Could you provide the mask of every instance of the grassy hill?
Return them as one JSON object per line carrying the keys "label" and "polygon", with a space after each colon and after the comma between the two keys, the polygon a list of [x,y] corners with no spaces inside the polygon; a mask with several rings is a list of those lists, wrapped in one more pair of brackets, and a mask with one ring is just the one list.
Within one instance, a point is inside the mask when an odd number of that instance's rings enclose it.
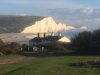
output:
{"label": "grassy hill", "polygon": [[0,33],[16,33],[21,32],[24,28],[33,24],[37,21],[38,21],[44,18],[45,17],[37,16],[9,16],[5,15],[7,16],[3,15],[0,15]]}

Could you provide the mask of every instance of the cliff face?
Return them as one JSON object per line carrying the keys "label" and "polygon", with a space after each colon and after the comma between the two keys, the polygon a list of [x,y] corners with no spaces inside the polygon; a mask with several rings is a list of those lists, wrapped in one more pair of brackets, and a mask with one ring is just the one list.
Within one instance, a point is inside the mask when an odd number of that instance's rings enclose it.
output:
{"label": "cliff face", "polygon": [[52,17],[47,17],[45,18],[40,21],[35,22],[35,24],[25,28],[21,33],[42,33],[55,32],[66,30],[75,29],[74,27],[66,25],[67,24],[58,23],[58,24],[54,21]]}

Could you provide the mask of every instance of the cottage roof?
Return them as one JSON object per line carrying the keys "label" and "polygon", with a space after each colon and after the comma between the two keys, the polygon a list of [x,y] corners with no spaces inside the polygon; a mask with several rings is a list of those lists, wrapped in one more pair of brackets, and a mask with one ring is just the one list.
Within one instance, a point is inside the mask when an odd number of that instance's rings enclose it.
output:
{"label": "cottage roof", "polygon": [[54,41],[52,42],[57,41],[62,37],[60,36],[48,36],[46,37],[36,37],[30,40],[30,42],[35,42],[48,41],[52,41],[50,42]]}
{"label": "cottage roof", "polygon": [[63,42],[70,43],[72,41],[70,39],[64,36],[65,37],[63,37],[58,40],[59,42]]}

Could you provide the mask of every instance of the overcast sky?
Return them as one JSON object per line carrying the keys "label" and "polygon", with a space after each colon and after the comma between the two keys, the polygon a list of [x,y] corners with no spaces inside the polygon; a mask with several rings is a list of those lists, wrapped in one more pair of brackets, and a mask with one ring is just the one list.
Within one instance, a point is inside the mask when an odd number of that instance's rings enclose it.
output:
{"label": "overcast sky", "polygon": [[81,8],[100,8],[100,0],[0,0],[0,14],[13,14],[26,15],[26,14],[30,15],[34,14],[33,15],[36,13],[40,13],[44,11],[44,13],[46,9],[62,8],[74,8],[72,9]]}

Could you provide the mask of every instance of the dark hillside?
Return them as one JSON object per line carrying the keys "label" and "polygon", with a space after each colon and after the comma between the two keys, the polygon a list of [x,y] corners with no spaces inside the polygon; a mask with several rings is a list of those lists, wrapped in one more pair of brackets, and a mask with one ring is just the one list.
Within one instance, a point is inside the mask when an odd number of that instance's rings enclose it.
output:
{"label": "dark hillside", "polygon": [[16,33],[21,32],[24,28],[33,24],[37,21],[38,21],[44,18],[45,17],[33,16],[1,16],[0,14],[0,33]]}

